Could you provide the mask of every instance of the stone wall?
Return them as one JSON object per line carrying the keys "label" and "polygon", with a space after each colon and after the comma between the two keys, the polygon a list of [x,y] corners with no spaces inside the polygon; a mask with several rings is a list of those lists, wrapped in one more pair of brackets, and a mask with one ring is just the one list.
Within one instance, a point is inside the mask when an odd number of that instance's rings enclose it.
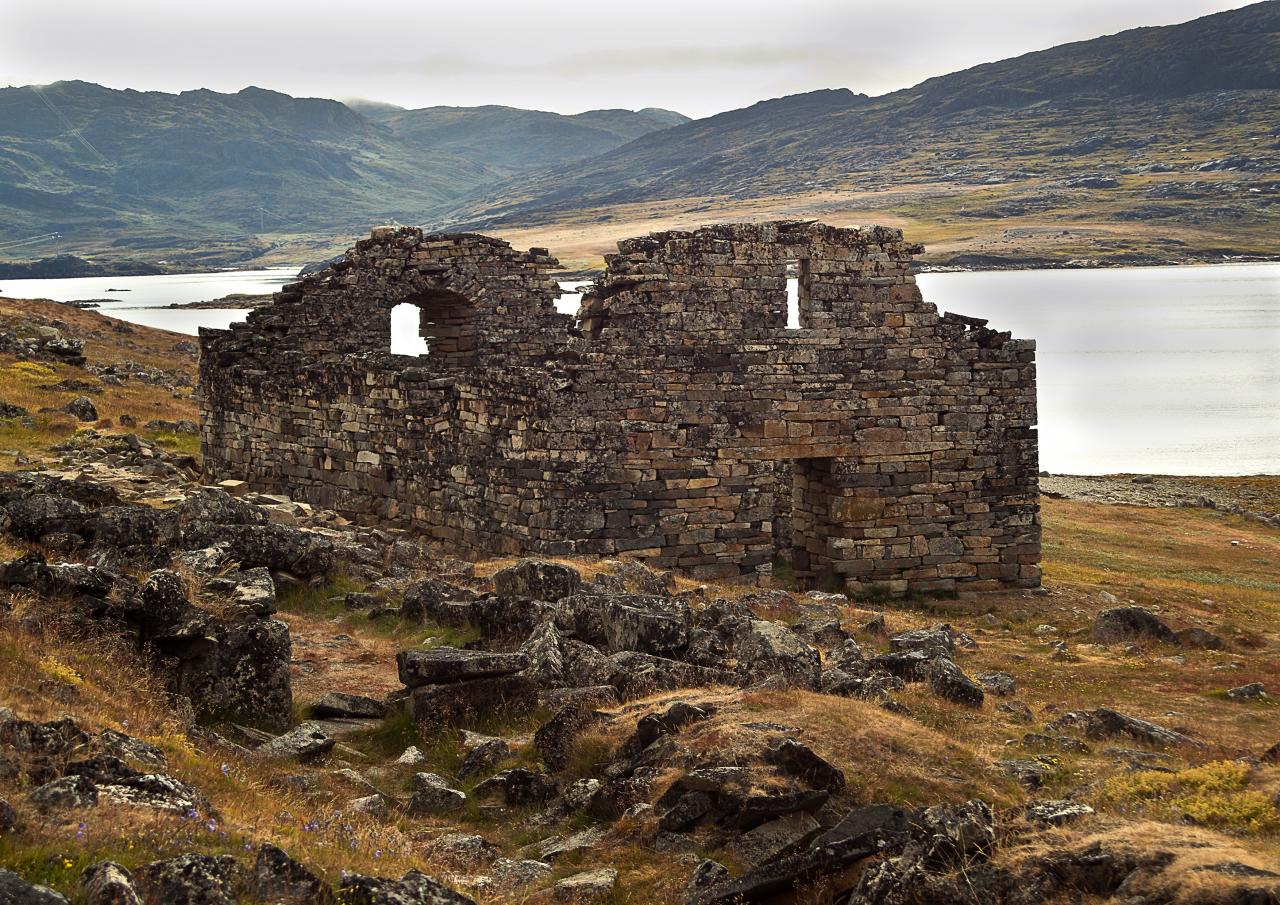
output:
{"label": "stone wall", "polygon": [[[896,592],[1036,586],[1040,578],[1034,343],[989,330],[982,321],[943,314],[922,300],[909,268],[915,247],[890,228],[840,229],[809,223],[726,224],[624,240],[574,318],[555,313],[556,284],[546,274],[557,263],[540,248],[521,254],[499,240],[477,235],[423,236],[418,230],[382,228],[357,244],[345,261],[284,288],[276,302],[226,331],[201,331],[202,446],[210,478],[234,477],[353,515],[406,523],[463,553],[625,554],[711,578],[767,573],[778,553],[790,558],[802,583],[878,585]],[[390,354],[389,310],[403,301],[418,305],[430,352],[418,358]],[[800,328],[786,328],[788,267],[800,277]]]}

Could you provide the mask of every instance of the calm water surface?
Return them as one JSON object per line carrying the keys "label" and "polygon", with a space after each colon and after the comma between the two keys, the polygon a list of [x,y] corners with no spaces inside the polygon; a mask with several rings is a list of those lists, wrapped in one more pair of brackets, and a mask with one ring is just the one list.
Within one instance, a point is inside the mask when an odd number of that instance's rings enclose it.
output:
{"label": "calm water surface", "polygon": [[[1280,263],[1180,267],[922,274],[918,279],[925,297],[944,311],[988,318],[994,328],[1037,340],[1042,469],[1064,473],[1142,472],[1180,474],[1280,473]],[[112,299],[98,310],[132,322],[193,334],[199,326],[224,327],[246,314],[235,310],[167,310],[156,306],[215,299],[234,292],[267,293],[294,279],[294,269],[138,277],[0,281],[0,293],[14,297],[45,297],[57,300]],[[417,351],[413,310],[407,310],[393,322],[395,351]],[[557,307],[572,314],[578,296],[566,293]]]}

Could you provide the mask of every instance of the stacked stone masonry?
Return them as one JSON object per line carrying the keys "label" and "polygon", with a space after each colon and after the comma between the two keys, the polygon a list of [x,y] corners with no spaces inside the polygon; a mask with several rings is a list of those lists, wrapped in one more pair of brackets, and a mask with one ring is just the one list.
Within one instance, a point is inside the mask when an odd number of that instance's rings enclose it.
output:
{"label": "stacked stone masonry", "polygon": [[[555,260],[542,248],[519,253],[500,240],[476,234],[426,235],[414,228],[377,228],[340,262],[284,288],[272,304],[225,330],[201,330],[202,448],[210,479],[236,478],[359,518],[409,525],[461,554],[624,555],[709,578],[759,575],[783,556],[803,586],[879,586],[892,592],[1035,587],[1040,580],[1034,344],[987,328],[984,321],[939,312],[922,299],[910,269],[916,247],[891,228],[846,229],[802,222],[768,222],[665,232],[622,241],[574,317],[556,312]],[[405,301],[420,308],[426,356],[390,353],[390,309]],[[787,328],[788,273],[799,278],[799,327]]]}

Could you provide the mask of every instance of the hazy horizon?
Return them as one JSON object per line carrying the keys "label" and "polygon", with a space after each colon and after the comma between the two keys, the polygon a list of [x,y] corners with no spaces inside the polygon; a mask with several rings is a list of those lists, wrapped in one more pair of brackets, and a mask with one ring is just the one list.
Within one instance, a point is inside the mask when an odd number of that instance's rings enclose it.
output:
{"label": "hazy horizon", "polygon": [[427,9],[407,4],[378,12],[363,31],[352,27],[349,8],[286,0],[266,6],[233,0],[213,9],[177,8],[151,0],[107,8],[78,0],[32,5],[0,0],[0,85],[17,86],[79,79],[113,88],[174,93],[202,88],[233,93],[251,85],[296,96],[381,102],[406,107],[499,105],[572,114],[594,109],[661,107],[699,118],[771,98],[831,87],[878,95],[976,65],[1136,27],[1173,24],[1249,4],[1211,0],[1087,0],[1058,8],[1030,10],[1013,0],[985,0],[960,8],[936,1],[919,4],[910,17],[881,5],[799,0],[784,14],[766,0],[688,6],[668,0],[650,2],[642,19],[625,9],[601,9],[583,0],[551,0],[536,17],[514,5],[506,20],[493,14],[494,7]]}

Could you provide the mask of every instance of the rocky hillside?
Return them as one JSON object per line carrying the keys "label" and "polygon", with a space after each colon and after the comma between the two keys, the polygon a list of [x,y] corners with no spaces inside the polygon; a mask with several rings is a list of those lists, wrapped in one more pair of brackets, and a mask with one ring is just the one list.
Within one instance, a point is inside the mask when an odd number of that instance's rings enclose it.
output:
{"label": "rocky hillside", "polygon": [[686,215],[696,223],[700,211],[751,210],[748,199],[762,199],[758,216],[862,216],[912,225],[912,235],[941,250],[952,242],[989,256],[954,263],[998,266],[997,254],[1015,255],[1034,264],[1043,238],[1062,259],[1095,255],[1088,238],[1105,235],[1109,254],[1139,251],[1135,263],[1237,254],[1276,254],[1280,181],[1280,1],[1269,1],[1174,26],[1142,28],[975,67],[873,99],[845,90],[821,91],[763,102],[646,136],[593,159],[483,189],[451,213],[452,220],[484,228],[570,223],[576,228],[604,217],[623,221]]}
{"label": "rocky hillside", "polygon": [[531,170],[558,166],[603,154],[646,134],[689,122],[689,118],[672,111],[655,108],[638,110],[596,110],[570,115],[500,106],[464,107],[433,107],[409,110],[385,105],[355,107],[372,120],[387,126],[397,137],[425,154],[444,152],[481,164],[499,173],[510,175]]}
{"label": "rocky hillside", "polygon": [[901,905],[1109,901],[1206,905],[1280,902],[1280,710],[1267,692],[1280,686],[1280,535],[1271,523],[1210,509],[1141,508],[1045,500],[1046,589],[944,600],[860,600],[787,588],[708,585],[625,561],[456,560],[396,528],[360,526],[282,496],[256,494],[236,481],[202,487],[190,448],[192,349],[173,333],[118,327],[96,312],[1,299],[0,523],[0,902],[419,905],[536,902],[729,903],[782,901]]}
{"label": "rocky hillside", "polygon": [[[499,207],[488,216],[523,217],[563,208],[678,197],[762,195],[841,185],[852,179],[863,189],[943,176],[985,183],[1080,176],[1099,166],[1112,178],[1119,160],[1133,167],[1158,161],[1177,144],[1224,140],[1237,152],[1260,155],[1252,169],[1280,172],[1272,128],[1280,94],[1280,1],[1271,0],[1175,26],[1143,28],[1046,50],[944,76],[875,99],[839,89],[787,97],[684,124],[662,134],[639,139],[584,165],[557,170],[519,183],[522,199]],[[1242,125],[1253,125],[1257,135],[1228,137]]]}
{"label": "rocky hillside", "polygon": [[466,192],[528,167],[558,164],[608,150],[642,134],[685,120],[670,111],[594,111],[573,117],[504,108],[380,112],[368,118],[338,102],[250,88],[231,94],[202,90],[171,94],[111,89],[77,80],[45,86],[0,89],[0,242],[55,232],[64,233],[66,248],[83,249],[88,241],[112,240],[117,253],[149,256],[222,244],[231,260],[262,252],[255,235],[360,229],[370,222],[431,220]]}

